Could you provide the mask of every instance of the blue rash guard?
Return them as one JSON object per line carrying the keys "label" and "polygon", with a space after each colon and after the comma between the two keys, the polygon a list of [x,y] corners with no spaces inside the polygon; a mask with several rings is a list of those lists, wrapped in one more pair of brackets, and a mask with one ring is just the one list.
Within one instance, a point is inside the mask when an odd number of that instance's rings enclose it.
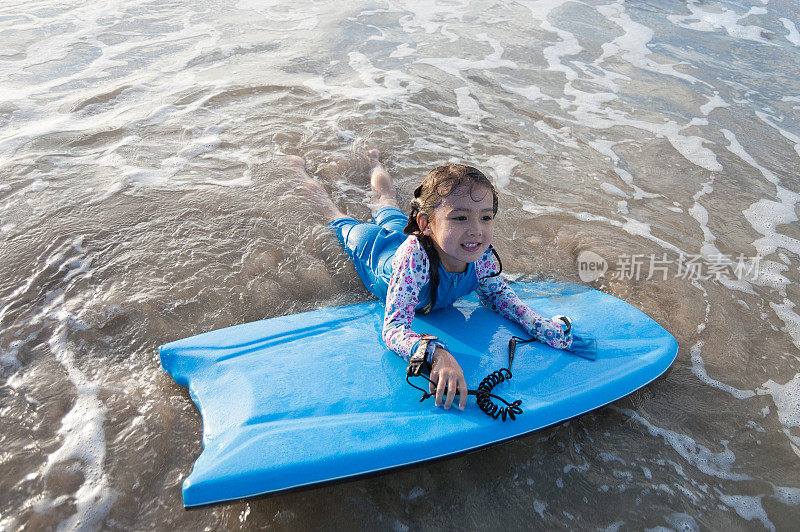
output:
{"label": "blue rash guard", "polygon": [[[409,217],[396,207],[384,207],[376,212],[373,223],[363,223],[349,217],[345,217],[334,220],[329,225],[334,231],[348,256],[352,259],[357,273],[367,289],[380,300],[382,304],[386,303],[388,288],[392,273],[392,263],[397,250],[409,236],[403,233]],[[478,282],[475,264],[469,263],[467,269],[460,273],[449,273],[438,263],[439,280],[436,302],[432,310],[444,308],[450,305],[459,298],[476,290]],[[417,309],[423,309],[430,303],[430,281],[420,291]]]}

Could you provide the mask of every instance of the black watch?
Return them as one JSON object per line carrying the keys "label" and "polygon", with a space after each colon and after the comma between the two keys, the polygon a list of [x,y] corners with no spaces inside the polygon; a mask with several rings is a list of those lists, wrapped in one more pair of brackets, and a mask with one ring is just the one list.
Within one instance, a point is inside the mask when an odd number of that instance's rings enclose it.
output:
{"label": "black watch", "polygon": [[436,337],[431,335],[421,335],[421,338],[416,349],[409,359],[409,364],[407,370],[407,376],[418,376],[423,373],[430,373],[431,369],[431,362],[428,358],[427,353],[429,344],[434,341],[440,343]]}

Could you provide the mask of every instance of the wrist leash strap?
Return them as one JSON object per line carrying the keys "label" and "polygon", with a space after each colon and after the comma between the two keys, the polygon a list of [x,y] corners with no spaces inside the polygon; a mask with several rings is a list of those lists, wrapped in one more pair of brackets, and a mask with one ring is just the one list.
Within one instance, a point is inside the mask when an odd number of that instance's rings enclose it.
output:
{"label": "wrist leash strap", "polygon": [[[495,419],[499,417],[505,422],[507,418],[515,420],[517,415],[523,413],[520,406],[523,401],[517,400],[510,403],[501,397],[491,393],[494,387],[501,382],[512,378],[512,374],[509,368],[502,368],[487,375],[481,382],[477,389],[468,389],[468,395],[475,395],[478,407],[487,415]],[[436,394],[435,383],[424,373],[430,373],[431,367],[424,358],[417,355],[422,350],[418,349],[416,353],[411,358],[407,370],[406,382],[413,387],[423,392],[420,403]],[[412,383],[410,377],[422,377],[435,387],[433,392],[428,392]],[[509,367],[511,366],[517,342],[526,343],[535,340],[526,340],[513,336],[509,343]],[[500,406],[492,401],[493,397],[507,406]],[[448,390],[446,386],[443,393],[447,395]],[[461,395],[457,390],[456,395]]]}

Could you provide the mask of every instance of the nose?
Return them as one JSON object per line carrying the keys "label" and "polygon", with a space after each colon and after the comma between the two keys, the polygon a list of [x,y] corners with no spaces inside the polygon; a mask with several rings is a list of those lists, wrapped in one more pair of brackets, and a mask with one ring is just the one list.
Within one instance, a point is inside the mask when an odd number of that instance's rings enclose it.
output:
{"label": "nose", "polygon": [[479,236],[481,233],[481,227],[479,222],[474,220],[469,224],[468,232],[470,236]]}

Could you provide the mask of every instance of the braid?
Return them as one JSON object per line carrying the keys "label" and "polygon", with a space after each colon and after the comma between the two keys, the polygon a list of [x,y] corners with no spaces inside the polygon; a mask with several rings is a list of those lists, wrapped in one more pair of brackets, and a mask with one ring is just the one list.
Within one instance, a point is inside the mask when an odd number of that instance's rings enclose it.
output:
{"label": "braid", "polygon": [[439,281],[439,256],[434,247],[432,239],[426,235],[419,235],[418,238],[429,259],[430,266],[429,270],[430,278],[430,302],[421,311],[424,315],[432,310],[436,303]]}
{"label": "braid", "polygon": [[404,230],[405,234],[416,236],[427,255],[429,260],[429,273],[431,281],[431,298],[429,303],[420,312],[423,314],[428,314],[435,304],[439,281],[439,274],[438,270],[439,262],[439,256],[434,247],[432,239],[428,236],[423,234],[416,219],[422,205],[420,198],[422,191],[422,184],[414,192],[414,198],[411,202],[410,207],[410,212],[407,224]]}

